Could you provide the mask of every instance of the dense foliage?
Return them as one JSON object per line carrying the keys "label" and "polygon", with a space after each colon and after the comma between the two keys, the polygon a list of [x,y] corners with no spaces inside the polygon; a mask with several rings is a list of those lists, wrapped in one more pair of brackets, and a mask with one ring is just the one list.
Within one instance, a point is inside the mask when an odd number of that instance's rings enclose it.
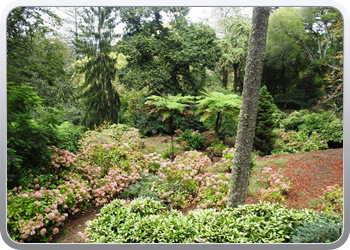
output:
{"label": "dense foliage", "polygon": [[[120,82],[126,85],[137,89],[141,89],[145,86],[149,87],[153,94],[158,93],[165,93],[175,95],[179,93],[195,95],[202,89],[203,83],[207,77],[206,69],[213,69],[220,52],[219,48],[216,42],[215,32],[211,27],[198,23],[189,25],[185,17],[188,12],[188,8],[177,8],[173,7],[167,8],[152,7],[150,8],[123,8],[120,13],[127,26],[125,38],[119,42],[117,46],[120,52],[126,56],[126,65],[120,70],[118,75]],[[168,24],[164,23],[163,14],[171,16]],[[132,13],[138,17],[132,16]]]}
{"label": "dense foliage", "polygon": [[273,130],[276,126],[276,124],[273,116],[275,109],[272,96],[268,92],[266,86],[263,86],[260,90],[258,106],[258,111],[256,128],[253,146],[255,150],[259,151],[259,154],[264,155],[270,155],[274,145],[276,136]]}
{"label": "dense foliage", "polygon": [[[68,217],[85,210],[91,205],[102,208],[100,217],[88,227],[89,238],[96,242],[98,237],[102,242],[141,242],[149,240],[168,242],[287,242],[294,233],[294,227],[301,217],[308,215],[296,211],[283,209],[276,205],[260,204],[256,209],[249,206],[242,210],[226,210],[230,174],[224,173],[213,174],[206,169],[213,164],[207,155],[197,151],[188,151],[176,157],[174,161],[163,158],[155,152],[143,154],[140,151],[143,146],[143,142],[137,130],[123,125],[111,125],[105,124],[93,130],[86,131],[80,140],[78,153],[74,154],[66,150],[52,147],[50,151],[52,155],[50,165],[42,168],[38,171],[29,170],[27,175],[21,177],[18,185],[8,192],[8,232],[13,240],[21,242],[46,242],[51,240],[53,235],[58,234]],[[266,183],[266,187],[260,189],[257,195],[262,201],[283,202],[283,195],[290,190],[288,180],[281,174],[274,173],[265,168],[260,181]],[[343,196],[336,187],[326,187],[324,209],[328,213],[342,213],[340,200]],[[234,147],[223,150],[221,160],[214,164],[214,168],[224,172],[230,169],[234,156]],[[184,216],[181,212],[167,209],[182,209],[190,206],[205,210],[195,210]],[[116,237],[114,233],[117,226],[125,226],[126,233]],[[283,213],[290,222],[276,226],[276,218],[283,220]],[[145,223],[149,223],[147,227],[160,233],[152,236],[147,234],[148,229],[144,229]],[[175,231],[169,231],[159,220],[167,225],[173,225]],[[256,222],[261,226],[261,234],[256,235]],[[218,235],[218,226],[232,224],[236,227],[224,226]],[[99,235],[110,227],[113,228],[105,235]],[[203,223],[207,223],[208,228],[202,228]],[[215,207],[220,213],[209,209]],[[110,221],[100,224],[105,218]],[[181,236],[188,229],[188,234]],[[131,225],[134,229],[127,231]]]}
{"label": "dense foliage", "polygon": [[204,149],[206,145],[206,141],[198,131],[194,131],[189,129],[186,129],[183,133],[179,134],[179,140],[184,148],[184,149],[189,150],[202,150]]}
{"label": "dense foliage", "polygon": [[[236,209],[225,209],[218,212],[213,209],[199,210],[190,211],[187,216],[175,210],[165,210],[165,207],[161,203],[150,198],[142,199],[138,198],[128,203],[122,200],[116,199],[102,209],[98,218],[88,223],[85,233],[78,234],[87,242],[98,243],[278,243],[289,242],[293,234],[294,243],[303,236],[305,237],[301,231],[301,227],[308,223],[313,224],[315,213],[309,210],[303,210],[299,211],[286,209],[280,205],[264,203],[240,206]],[[323,239],[317,242],[330,242],[325,240],[334,241],[338,239],[342,228],[341,219],[335,216],[335,225],[337,225],[334,234],[330,235],[327,239]],[[332,217],[324,215],[321,217],[325,222],[332,223]]]}
{"label": "dense foliage", "polygon": [[15,185],[18,185],[18,180],[28,174],[28,170],[31,169],[34,171],[40,171],[41,168],[46,166],[50,160],[51,152],[48,148],[50,146],[59,143],[59,138],[56,128],[58,124],[57,117],[53,114],[48,114],[41,118],[41,122],[39,123],[33,119],[30,111],[38,106],[42,100],[31,87],[25,85],[17,86],[12,83],[7,83],[7,109],[8,113],[7,120],[7,159],[8,187],[11,188]]}
{"label": "dense foliage", "polygon": [[306,135],[310,136],[312,133],[314,131],[318,133],[320,137],[328,142],[343,142],[343,123],[335,116],[333,112],[320,110],[319,112],[310,112],[306,110],[299,110],[301,111],[296,111],[289,115],[288,118],[282,121],[282,125],[286,131],[303,131]]}
{"label": "dense foliage", "polygon": [[291,243],[331,243],[337,241],[343,233],[343,222],[340,216],[332,216],[324,214],[316,214],[313,218],[308,221],[303,222],[296,228],[296,232],[291,239]]}

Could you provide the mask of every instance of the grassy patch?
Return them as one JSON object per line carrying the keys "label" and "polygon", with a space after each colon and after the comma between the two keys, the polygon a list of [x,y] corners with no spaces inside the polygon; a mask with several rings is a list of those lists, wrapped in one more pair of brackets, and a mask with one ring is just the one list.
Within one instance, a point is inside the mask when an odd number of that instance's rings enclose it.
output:
{"label": "grassy patch", "polygon": [[[165,149],[171,147],[171,140],[170,136],[152,136],[154,137],[145,138],[144,141],[145,145],[144,149],[142,149],[141,153],[147,154],[155,152],[159,154],[162,154]],[[174,137],[174,146],[177,145],[179,145],[180,144],[176,142],[176,137]]]}

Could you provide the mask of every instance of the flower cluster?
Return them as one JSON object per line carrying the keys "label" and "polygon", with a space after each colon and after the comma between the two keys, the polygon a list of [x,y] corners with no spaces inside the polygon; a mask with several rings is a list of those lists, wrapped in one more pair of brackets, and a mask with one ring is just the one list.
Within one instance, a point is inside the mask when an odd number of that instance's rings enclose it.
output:
{"label": "flower cluster", "polygon": [[179,207],[184,208],[190,205],[200,204],[200,208],[219,207],[223,207],[226,205],[228,192],[229,188],[228,187],[230,178],[230,174],[213,174],[204,170],[207,166],[211,165],[211,161],[208,156],[196,151],[187,151],[181,156],[177,156],[173,162],[169,161],[163,161],[159,169],[159,183],[156,187],[158,193],[158,197],[163,200],[170,202],[170,207]]}
{"label": "flower cluster", "polygon": [[[48,190],[45,188],[38,190],[24,190],[19,186],[8,193],[8,205],[7,216],[8,230],[13,240],[21,242],[41,241],[44,242],[50,241],[52,236],[58,233],[59,231],[58,227],[63,225],[63,223],[67,218],[72,206],[75,207],[78,201],[74,201],[79,195],[79,191],[75,189],[71,193],[65,193],[64,189],[61,188]],[[21,218],[19,221],[16,219]]]}
{"label": "flower cluster", "polygon": [[264,167],[261,173],[260,178],[255,181],[261,181],[266,183],[270,186],[267,189],[261,188],[258,191],[258,195],[260,200],[276,201],[286,201],[284,197],[283,198],[283,194],[289,194],[291,188],[290,186],[290,182],[281,173],[277,172],[276,172],[270,167]]}
{"label": "flower cluster", "polygon": [[62,166],[68,168],[71,166],[77,166],[77,156],[74,154],[66,150],[62,149],[59,150],[57,147],[53,146],[52,147],[54,153],[55,151],[55,153],[52,157],[51,165],[55,168],[59,168]]}
{"label": "flower cluster", "polygon": [[151,174],[155,174],[159,172],[159,167],[160,169],[161,163],[162,165],[165,161],[160,154],[159,154],[155,152],[148,154],[144,156],[145,162],[145,168],[148,169],[149,173]]}

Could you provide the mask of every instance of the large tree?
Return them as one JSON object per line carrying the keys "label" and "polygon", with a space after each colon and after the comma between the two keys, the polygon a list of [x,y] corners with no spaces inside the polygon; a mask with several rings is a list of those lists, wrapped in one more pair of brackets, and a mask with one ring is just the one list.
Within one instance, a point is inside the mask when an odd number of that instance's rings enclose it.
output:
{"label": "large tree", "polygon": [[78,53],[87,57],[79,71],[84,73],[85,78],[83,86],[83,98],[85,106],[85,112],[83,121],[86,126],[91,128],[95,125],[99,125],[105,121],[117,124],[120,105],[120,100],[118,92],[113,84],[116,74],[116,69],[115,67],[117,59],[112,53],[112,44],[116,36],[114,29],[116,25],[116,17],[115,9],[111,7],[89,7],[84,10],[82,17],[84,22],[80,27],[80,33],[77,42],[75,43]]}
{"label": "large tree", "polygon": [[202,22],[210,24],[214,28],[219,39],[218,41],[222,54],[217,64],[217,71],[220,75],[220,79],[225,89],[228,86],[230,77],[233,72],[233,84],[234,82],[233,90],[236,94],[239,86],[242,92],[242,84],[240,84],[239,77],[240,71],[244,72],[244,64],[246,59],[249,36],[251,19],[248,16],[247,8],[233,7],[216,7],[214,8],[210,8],[210,12],[206,15],[209,17],[201,19]]}
{"label": "large tree", "polygon": [[[339,54],[342,50],[342,37],[337,35],[336,30],[332,28],[338,22],[342,22],[340,12],[333,8],[325,7],[305,7],[301,8],[280,8],[272,14],[269,23],[268,38],[266,51],[266,61],[264,68],[263,84],[267,85],[269,92],[273,95],[276,104],[281,107],[298,109],[313,106],[322,95],[329,94],[328,89],[324,80],[325,76],[340,66]],[[325,93],[321,92],[326,89]]]}
{"label": "large tree", "polygon": [[[41,51],[47,54],[44,56],[49,56],[49,54],[56,45],[51,45],[47,38],[44,38],[53,31],[52,27],[60,24],[61,19],[47,8],[39,7],[19,7],[12,10],[7,17],[7,81],[11,81],[18,85],[27,81],[36,74],[35,68],[41,65],[42,59],[40,56]],[[42,47],[41,42],[45,41],[45,47]],[[51,66],[58,68],[57,66],[51,64]],[[51,50],[46,50],[49,46]]]}
{"label": "large tree", "polygon": [[235,153],[228,200],[228,207],[236,207],[245,203],[249,174],[249,166],[253,144],[256,125],[257,111],[263,66],[264,53],[266,44],[266,37],[268,25],[268,20],[270,12],[270,7],[255,7],[253,11],[253,15],[247,61],[243,91],[241,111],[240,111]]}
{"label": "large tree", "polygon": [[[121,19],[126,25],[123,38],[117,45],[119,51],[126,56],[127,63],[124,67],[120,69],[118,75],[119,81],[129,87],[140,89],[147,86],[155,94],[168,93],[175,95],[179,93],[187,95],[197,95],[203,86],[207,75],[207,69],[214,69],[216,61],[220,55],[220,51],[216,41],[215,31],[207,25],[199,24],[188,24],[184,17],[186,13],[186,9],[180,8],[121,8]],[[165,24],[163,16],[165,14],[170,15],[170,22]]]}

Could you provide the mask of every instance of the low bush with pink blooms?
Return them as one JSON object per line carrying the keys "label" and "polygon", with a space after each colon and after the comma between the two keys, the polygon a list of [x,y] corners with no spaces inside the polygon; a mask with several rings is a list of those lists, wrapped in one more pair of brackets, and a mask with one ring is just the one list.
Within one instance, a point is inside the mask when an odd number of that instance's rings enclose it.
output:
{"label": "low bush with pink blooms", "polygon": [[166,203],[172,208],[185,208],[189,206],[203,208],[215,207],[222,208],[226,206],[229,187],[230,174],[213,174],[205,169],[212,163],[208,156],[196,151],[186,151],[183,155],[177,156],[173,162],[169,161],[162,162],[159,171],[159,178],[155,186],[159,198]]}
{"label": "low bush with pink blooms", "polygon": [[325,213],[330,214],[338,214],[342,216],[343,216],[343,187],[342,187],[337,184],[330,186],[326,186],[324,190],[323,191],[323,201],[319,204],[317,205],[317,209],[319,209]]}
{"label": "low bush with pink blooms", "polygon": [[141,174],[148,174],[148,167],[151,167],[152,171],[157,171],[157,161],[145,158],[139,151],[143,144],[137,129],[123,129],[122,133],[118,132],[119,127],[112,125],[98,131],[89,131],[85,133],[80,143],[81,147],[77,155],[56,147],[52,147],[53,154],[51,163],[41,169],[41,172],[28,171],[29,175],[24,177],[20,180],[21,186],[8,190],[7,209],[7,226],[10,237],[16,242],[47,242],[51,240],[53,235],[58,234],[61,227],[68,216],[73,215],[85,210],[91,205],[102,206],[118,196],[125,188],[141,178]]}
{"label": "low bush with pink blooms", "polygon": [[260,188],[258,191],[258,196],[261,201],[278,202],[286,202],[286,200],[284,196],[283,195],[289,194],[291,187],[290,188],[290,183],[286,177],[282,174],[280,170],[276,172],[270,167],[264,167],[261,173],[260,178],[255,181],[260,181],[264,182],[268,184],[268,188]]}

